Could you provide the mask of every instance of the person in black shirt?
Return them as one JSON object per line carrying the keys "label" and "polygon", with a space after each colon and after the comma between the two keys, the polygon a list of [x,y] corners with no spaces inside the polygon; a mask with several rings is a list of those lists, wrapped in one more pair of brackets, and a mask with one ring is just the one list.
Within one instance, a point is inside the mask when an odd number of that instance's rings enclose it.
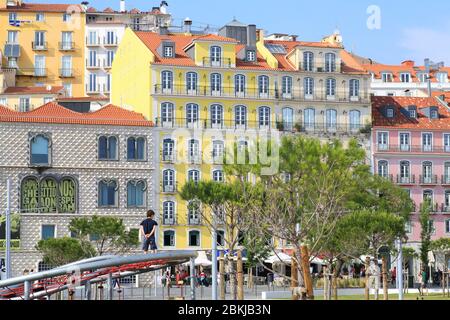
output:
{"label": "person in black shirt", "polygon": [[145,254],[147,254],[150,246],[150,249],[152,253],[156,253],[157,248],[155,238],[156,228],[158,224],[157,223],[153,218],[155,216],[155,212],[152,210],[148,210],[147,213],[147,219],[143,220],[140,225],[140,231],[143,236],[144,236],[142,248]]}

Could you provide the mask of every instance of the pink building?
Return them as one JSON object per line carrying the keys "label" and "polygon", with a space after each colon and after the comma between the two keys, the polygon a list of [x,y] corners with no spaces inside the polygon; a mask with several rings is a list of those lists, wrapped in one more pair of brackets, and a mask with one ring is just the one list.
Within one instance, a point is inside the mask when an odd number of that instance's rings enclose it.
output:
{"label": "pink building", "polygon": [[[373,125],[372,138],[373,167],[375,173],[390,179],[408,191],[415,204],[415,211],[411,216],[411,220],[407,226],[410,245],[416,248],[419,247],[421,227],[418,219],[421,205],[426,197],[432,200],[432,218],[430,222],[434,230],[433,239],[445,237],[450,237],[450,107],[442,100],[435,97],[424,98],[402,97],[388,97],[374,96],[372,100]],[[448,257],[441,257],[437,263],[449,265]]]}

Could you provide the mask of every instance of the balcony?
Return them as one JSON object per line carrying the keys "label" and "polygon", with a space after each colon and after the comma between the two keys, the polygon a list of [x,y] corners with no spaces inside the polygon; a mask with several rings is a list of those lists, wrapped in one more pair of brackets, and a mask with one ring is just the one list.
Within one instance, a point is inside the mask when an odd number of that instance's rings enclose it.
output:
{"label": "balcony", "polygon": [[104,59],[103,62],[103,69],[107,70],[112,68],[112,61],[111,63],[106,60],[108,59]]}
{"label": "balcony", "polygon": [[41,77],[46,77],[47,75],[47,69],[45,68],[19,68],[17,71],[17,75],[20,76]]}
{"label": "balcony", "polygon": [[201,225],[201,220],[199,216],[200,215],[193,216],[189,215],[188,220],[188,224],[191,226],[197,226]]}
{"label": "balcony", "polygon": [[75,43],[73,42],[59,42],[59,50],[62,51],[74,51],[75,49]]}
{"label": "balcony", "polygon": [[[441,211],[439,210],[443,207],[438,205],[440,204],[436,203],[432,203],[431,205],[430,203],[430,212],[433,213],[437,213]],[[425,208],[425,204],[423,203],[421,203],[420,206],[420,211],[421,211]]]}
{"label": "balcony", "polygon": [[418,145],[395,145],[377,144],[377,152],[400,153],[416,153],[439,154],[450,154],[450,149],[447,145],[446,147],[440,146],[426,147]]}
{"label": "balcony", "polygon": [[111,39],[107,37],[104,37],[103,39],[103,43],[104,47],[113,47],[118,46],[118,37],[114,37]]}
{"label": "balcony", "polygon": [[450,176],[448,175],[442,175],[441,178],[441,184],[445,186],[450,186]]}
{"label": "balcony", "polygon": [[194,155],[189,154],[187,157],[188,162],[192,164],[201,164],[202,162],[202,152],[197,153],[199,154],[192,154]]}
{"label": "balcony", "polygon": [[48,49],[48,47],[47,42],[34,42],[33,40],[32,45],[32,49],[35,51],[47,51]]}
{"label": "balcony", "polygon": [[411,185],[415,185],[416,183],[415,175],[405,176],[397,175],[397,184],[400,185],[406,186]]}
{"label": "balcony", "polygon": [[163,225],[169,226],[173,226],[177,224],[177,222],[175,218],[173,217],[163,217]]}
{"label": "balcony", "polygon": [[318,102],[347,103],[369,103],[369,99],[367,92],[362,95],[351,96],[348,90],[340,89],[336,89],[332,95],[327,94],[326,90],[316,89],[312,94],[306,93],[303,88],[293,89],[288,92],[283,92],[278,89],[269,89],[262,91],[255,87],[246,88],[244,91],[238,91],[233,87],[221,87],[220,89],[209,86],[197,86],[193,88],[187,88],[187,86],[180,85],[170,86],[170,88],[165,87],[161,84],[156,84],[152,93],[150,94],[166,96],[206,97],[238,99],[253,99],[283,101]]}
{"label": "balcony", "polygon": [[176,182],[172,184],[162,184],[161,182],[161,192],[167,194],[176,194],[178,191],[177,186],[177,182]]}
{"label": "balcony", "polygon": [[101,89],[100,85],[91,85],[87,84],[86,87],[86,93],[89,94],[99,94],[101,93]]}
{"label": "balcony", "polygon": [[74,70],[71,68],[61,68],[63,69],[59,69],[59,77],[62,78],[71,78],[75,77],[74,74]]}
{"label": "balcony", "polygon": [[343,64],[340,64],[336,62],[334,65],[329,65],[324,62],[317,62],[310,64],[305,64],[301,61],[299,64],[299,71],[301,72],[322,73],[341,73],[342,67]]}
{"label": "balcony", "polygon": [[101,68],[101,60],[99,59],[91,61],[90,59],[86,59],[86,68],[92,70],[97,70]]}
{"label": "balcony", "polygon": [[438,179],[437,175],[426,176],[420,175],[420,185],[437,185],[438,183]]}
{"label": "balcony", "polygon": [[162,162],[169,163],[175,163],[175,153],[174,151],[171,153],[161,152],[161,156]]}
{"label": "balcony", "polygon": [[226,58],[214,59],[210,57],[204,57],[202,60],[202,66],[205,67],[227,68],[235,67],[234,66],[230,58]]}
{"label": "balcony", "polygon": [[91,37],[93,38],[86,37],[86,46],[89,47],[97,47],[101,46],[101,42],[100,37]]}

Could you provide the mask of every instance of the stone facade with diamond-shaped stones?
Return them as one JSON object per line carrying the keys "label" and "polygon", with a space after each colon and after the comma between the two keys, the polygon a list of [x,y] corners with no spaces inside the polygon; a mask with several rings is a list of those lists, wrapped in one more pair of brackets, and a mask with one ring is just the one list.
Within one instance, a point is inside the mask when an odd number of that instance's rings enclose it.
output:
{"label": "stone facade with diamond-shaped stones", "polygon": [[[42,236],[42,225],[55,225],[55,237],[70,237],[69,224],[74,217],[89,217],[93,215],[107,215],[121,218],[127,228],[138,228],[145,215],[147,209],[158,207],[157,196],[158,183],[155,169],[155,153],[158,147],[153,127],[98,125],[78,125],[27,123],[0,123],[0,208],[5,209],[7,200],[6,180],[11,179],[11,212],[20,214],[20,249],[12,253],[12,264],[13,276],[22,275],[24,268],[37,270],[42,258],[35,247]],[[64,177],[73,177],[77,185],[76,212],[71,214],[55,213],[24,212],[21,208],[21,183],[24,177],[34,175],[40,179],[45,176]],[[37,133],[44,134],[51,139],[50,152],[50,167],[39,169],[30,166],[30,137]],[[98,205],[98,187],[100,180],[117,180],[117,205],[113,207],[103,208]],[[103,161],[98,159],[98,138],[103,135],[118,137],[118,161]],[[130,208],[127,204],[127,184],[129,180],[144,181],[146,186],[144,206],[137,208]],[[145,156],[143,161],[127,160],[127,141],[129,137],[145,137]],[[139,246],[135,251],[140,251]]]}

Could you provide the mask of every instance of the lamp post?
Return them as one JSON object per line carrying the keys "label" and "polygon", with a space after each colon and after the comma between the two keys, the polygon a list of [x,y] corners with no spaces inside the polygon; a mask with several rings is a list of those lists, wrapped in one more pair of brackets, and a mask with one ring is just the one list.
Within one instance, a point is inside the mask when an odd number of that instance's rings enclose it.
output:
{"label": "lamp post", "polygon": [[398,300],[403,300],[403,263],[402,244],[402,240],[398,238],[397,243],[398,256],[397,259],[397,267],[396,276],[397,280],[398,296]]}
{"label": "lamp post", "polygon": [[212,261],[212,300],[218,300],[217,289],[217,240],[216,219],[216,215],[217,214],[213,213],[214,225],[214,227],[212,231]]}

